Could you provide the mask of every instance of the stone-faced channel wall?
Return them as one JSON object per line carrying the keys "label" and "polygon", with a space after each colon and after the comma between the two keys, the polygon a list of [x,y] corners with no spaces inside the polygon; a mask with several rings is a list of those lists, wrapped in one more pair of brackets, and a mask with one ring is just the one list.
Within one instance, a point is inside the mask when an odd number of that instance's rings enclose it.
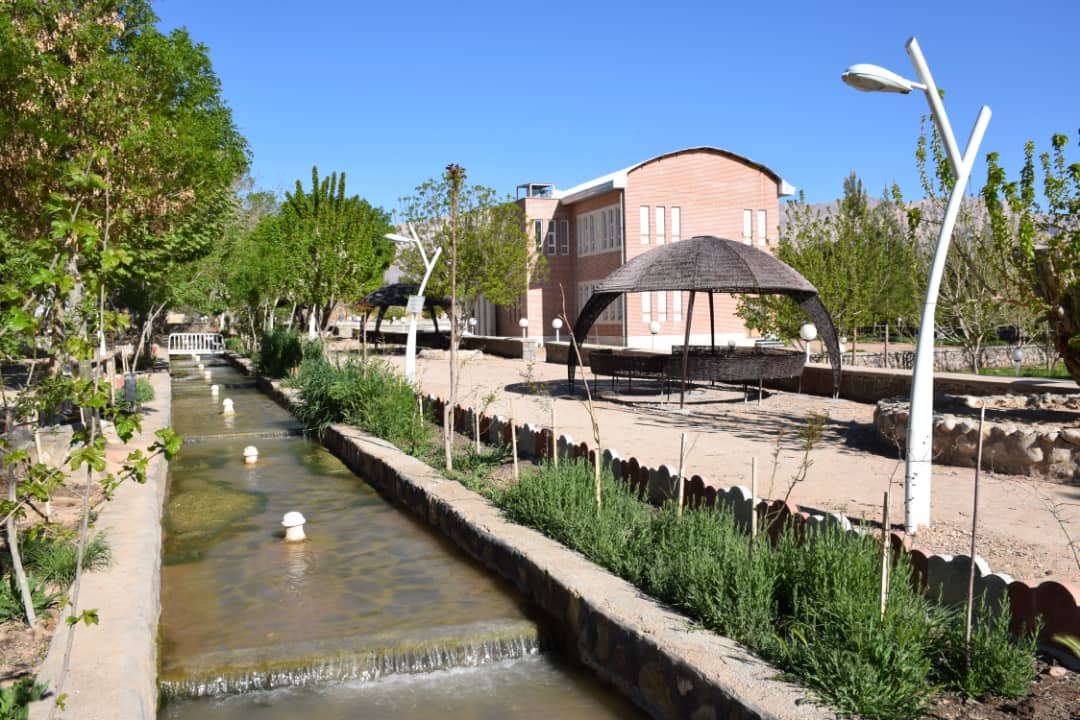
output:
{"label": "stone-faced channel wall", "polygon": [[[387,443],[350,426],[334,425],[326,432],[325,445],[388,499],[410,510],[490,569],[507,579],[557,621],[565,647],[654,718],[706,720],[816,720],[836,717],[830,710],[805,702],[806,690],[775,679],[778,671],[729,639],[692,627],[683,616],[642,595],[635,587],[613,576],[571,550],[533,530],[507,521],[490,502]],[[288,408],[291,404],[290,393],[261,378],[260,386]],[[250,373],[250,363],[234,358],[236,364]]]}

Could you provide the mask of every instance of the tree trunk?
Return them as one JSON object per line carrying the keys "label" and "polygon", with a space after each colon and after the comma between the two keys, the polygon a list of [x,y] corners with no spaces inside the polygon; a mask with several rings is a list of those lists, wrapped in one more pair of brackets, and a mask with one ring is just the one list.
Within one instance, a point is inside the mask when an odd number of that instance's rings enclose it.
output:
{"label": "tree trunk", "polygon": [[889,368],[889,342],[890,338],[889,335],[890,327],[887,321],[885,325],[884,342],[883,363],[883,367],[887,369]]}
{"label": "tree trunk", "polygon": [[[37,631],[37,620],[31,593],[21,559],[19,548],[16,522],[13,512],[7,518],[5,527],[9,550],[11,557],[13,570],[22,600],[27,620],[30,627]],[[8,488],[7,499],[13,503],[17,500],[16,483],[13,464],[9,464],[7,469],[8,481]],[[6,426],[11,427],[12,423],[9,411]]]}

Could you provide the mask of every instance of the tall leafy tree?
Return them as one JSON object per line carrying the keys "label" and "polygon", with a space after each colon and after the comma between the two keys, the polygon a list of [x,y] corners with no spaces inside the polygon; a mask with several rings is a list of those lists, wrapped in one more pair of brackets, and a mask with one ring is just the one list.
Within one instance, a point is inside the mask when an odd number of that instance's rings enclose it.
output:
{"label": "tall leafy tree", "polygon": [[320,179],[317,167],[312,167],[311,190],[305,191],[298,179],[294,192],[286,194],[280,217],[280,230],[291,250],[292,270],[297,299],[317,315],[319,330],[326,330],[334,306],[341,302],[352,304],[381,284],[383,274],[393,260],[396,248],[384,235],[393,229],[389,214],[355,195],[347,196],[344,172]]}
{"label": "tall leafy tree", "polygon": [[996,152],[987,156],[987,182],[982,192],[992,228],[993,246],[1002,262],[1004,276],[1017,306],[1026,307],[1036,319],[1048,325],[1050,338],[1071,376],[1080,383],[1080,221],[1080,163],[1069,163],[1065,151],[1070,139],[1062,133],[1051,137],[1050,150],[1040,154],[1043,204],[1039,204],[1034,142],[1025,143],[1025,159],[1016,180],[1009,181]]}
{"label": "tall leafy tree", "polygon": [[[436,247],[442,247],[447,261],[438,263],[425,290],[428,295],[451,298],[450,408],[457,402],[457,353],[463,321],[473,313],[480,297],[499,306],[516,302],[527,289],[530,279],[544,270],[543,257],[535,251],[527,233],[525,218],[520,207],[508,197],[501,198],[491,188],[467,185],[464,167],[450,164],[440,178],[430,180],[417,187],[414,195],[402,198],[400,214],[404,220],[412,224],[430,248],[429,258]],[[417,249],[411,247],[402,254],[401,263],[407,276],[419,281],[425,269]],[[447,468],[452,466],[449,438],[453,430],[452,413],[444,424]]]}

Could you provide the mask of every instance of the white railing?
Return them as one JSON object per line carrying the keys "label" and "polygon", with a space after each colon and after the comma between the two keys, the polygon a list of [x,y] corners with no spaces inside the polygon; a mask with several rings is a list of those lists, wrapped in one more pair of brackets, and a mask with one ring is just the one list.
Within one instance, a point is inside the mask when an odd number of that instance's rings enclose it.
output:
{"label": "white railing", "polygon": [[168,355],[197,354],[220,354],[224,352],[224,345],[222,335],[218,333],[174,333],[169,335],[168,342]]}

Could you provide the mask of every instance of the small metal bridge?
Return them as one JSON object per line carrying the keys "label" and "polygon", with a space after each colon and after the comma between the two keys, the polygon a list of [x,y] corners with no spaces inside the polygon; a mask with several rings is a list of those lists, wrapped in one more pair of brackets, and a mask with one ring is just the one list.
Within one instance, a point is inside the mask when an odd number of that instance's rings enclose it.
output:
{"label": "small metal bridge", "polygon": [[225,351],[222,335],[218,333],[173,333],[168,336],[168,352],[170,356],[176,355],[199,354],[221,354]]}

